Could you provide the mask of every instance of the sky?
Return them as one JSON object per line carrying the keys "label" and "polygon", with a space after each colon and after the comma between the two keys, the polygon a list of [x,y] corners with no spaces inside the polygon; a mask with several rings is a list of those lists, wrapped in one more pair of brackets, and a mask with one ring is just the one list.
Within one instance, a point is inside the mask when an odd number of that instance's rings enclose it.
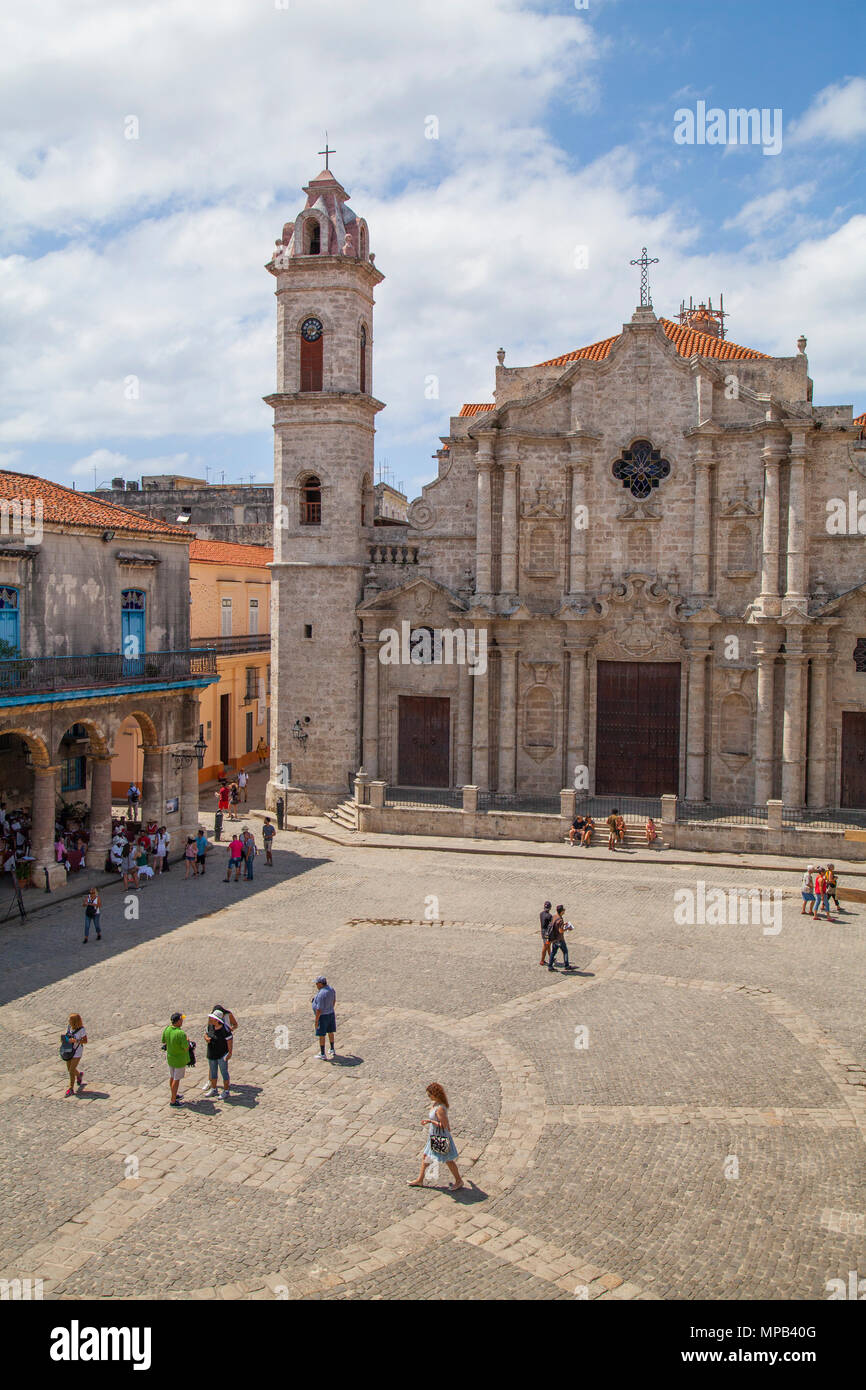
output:
{"label": "sky", "polygon": [[[862,318],[866,287],[864,184],[866,77],[857,69],[866,30],[863,0],[729,0],[713,6],[679,0],[348,0],[93,0],[23,6],[6,1],[0,69],[0,465],[84,488],[149,472],[177,472],[228,482],[272,479],[272,413],[262,400],[276,379],[274,279],[263,269],[282,226],[304,206],[302,186],[318,173],[327,129],[333,170],[366,220],[383,282],[377,290],[372,390],[387,405],[377,418],[376,458],[413,498],[437,473],[433,455],[463,401],[491,401],[497,348],[510,366],[538,362],[618,332],[639,300],[639,274],[629,263],[648,246],[655,312],[674,318],[682,299],[724,296],[732,341],[789,357],[805,333],[816,404],[866,405]],[[764,143],[697,143],[700,112],[746,107],[767,113]]]}

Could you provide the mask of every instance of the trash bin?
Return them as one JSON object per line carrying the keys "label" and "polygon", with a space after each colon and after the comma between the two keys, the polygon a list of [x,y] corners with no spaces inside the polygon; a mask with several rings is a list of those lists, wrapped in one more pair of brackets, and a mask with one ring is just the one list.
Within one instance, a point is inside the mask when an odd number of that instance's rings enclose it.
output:
{"label": "trash bin", "polygon": [[285,806],[284,799],[281,797],[276,799],[276,810],[277,826],[279,830],[283,830],[284,826],[284,818]]}

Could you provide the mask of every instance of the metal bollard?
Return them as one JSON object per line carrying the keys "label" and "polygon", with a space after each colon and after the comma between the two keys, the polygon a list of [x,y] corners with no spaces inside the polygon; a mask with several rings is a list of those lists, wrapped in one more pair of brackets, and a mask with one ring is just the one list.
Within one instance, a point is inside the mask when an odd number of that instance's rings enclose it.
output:
{"label": "metal bollard", "polygon": [[220,842],[223,822],[223,812],[219,810],[215,811],[214,830],[214,838],[216,842]]}
{"label": "metal bollard", "polygon": [[276,799],[276,808],[277,828],[282,831],[284,827],[284,818],[285,806],[284,799],[281,797]]}

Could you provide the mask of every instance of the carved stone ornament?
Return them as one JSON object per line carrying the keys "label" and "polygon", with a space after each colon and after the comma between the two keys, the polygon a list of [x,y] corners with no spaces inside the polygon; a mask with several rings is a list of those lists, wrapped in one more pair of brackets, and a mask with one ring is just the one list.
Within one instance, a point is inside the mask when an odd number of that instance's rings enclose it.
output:
{"label": "carved stone ornament", "polygon": [[565,515],[565,509],[564,504],[560,505],[559,500],[551,498],[550,489],[543,485],[538,485],[532,494],[525,492],[522,500],[521,516],[525,518],[537,518],[562,519]]}
{"label": "carved stone ornament", "polygon": [[593,648],[594,657],[603,660],[633,660],[684,661],[686,654],[685,647],[672,631],[648,628],[644,619],[638,615],[622,626],[608,630],[599,637]]}
{"label": "carved stone ornament", "polygon": [[425,500],[417,499],[410,504],[407,515],[410,525],[416,529],[421,530],[429,529],[434,524],[435,514],[433,507]]}
{"label": "carved stone ornament", "polygon": [[433,589],[425,585],[420,585],[416,587],[413,597],[415,609],[419,616],[424,617],[428,616],[432,610],[435,593]]}

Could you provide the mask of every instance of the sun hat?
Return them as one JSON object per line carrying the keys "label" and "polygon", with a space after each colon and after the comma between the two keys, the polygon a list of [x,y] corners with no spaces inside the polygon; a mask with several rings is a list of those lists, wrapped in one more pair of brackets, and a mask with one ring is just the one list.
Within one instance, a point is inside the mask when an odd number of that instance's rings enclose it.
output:
{"label": "sun hat", "polygon": [[216,1010],[209,1014],[208,1018],[221,1023],[224,1023],[225,1017],[221,1010]]}

